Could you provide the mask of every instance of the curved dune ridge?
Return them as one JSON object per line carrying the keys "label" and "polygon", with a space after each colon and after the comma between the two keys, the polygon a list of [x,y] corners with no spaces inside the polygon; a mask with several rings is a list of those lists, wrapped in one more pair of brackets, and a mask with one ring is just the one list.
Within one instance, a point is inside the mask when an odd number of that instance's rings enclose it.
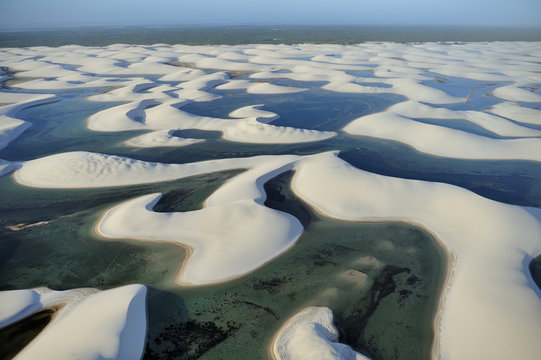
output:
{"label": "curved dune ridge", "polygon": [[[23,120],[16,117],[18,112],[26,108],[55,101],[57,97],[51,94],[35,94],[13,93],[0,92],[0,104],[5,104],[0,107],[0,150],[4,149],[11,142],[20,136],[26,130],[31,126],[31,123]],[[0,159],[0,177],[7,174],[16,169],[18,165],[16,162],[12,162]]]}
{"label": "curved dune ridge", "polygon": [[49,325],[17,355],[15,359],[36,359],[40,358],[65,359],[69,358],[86,359],[106,358],[111,359],[136,359],[141,358],[144,348],[146,332],[146,287],[142,285],[130,285],[101,292],[95,289],[78,289],[63,291],[55,291],[44,288],[0,292],[0,301],[2,305],[0,312],[0,328],[44,309],[57,309]]}
{"label": "curved dune ridge", "polygon": [[[391,106],[386,111],[374,114],[367,115],[352,121],[343,130],[354,135],[361,135],[393,140],[408,144],[423,152],[444,157],[453,157],[467,159],[515,159],[541,161],[541,131],[521,126],[503,118],[477,111],[455,111],[439,108],[435,108],[414,102],[409,101]],[[445,127],[415,121],[414,118],[442,119],[444,120],[463,119],[480,126],[498,135],[522,138],[500,139],[491,138]]]}
{"label": "curved dune ridge", "polygon": [[55,101],[56,95],[29,94],[0,92],[0,104],[4,103],[6,105],[0,106],[0,150],[4,148],[27,129],[31,126],[32,123],[16,118],[16,114],[20,111],[28,107],[34,106],[50,102]]}
{"label": "curved dune ridge", "polygon": [[449,185],[381,176],[354,168],[331,153],[325,153],[306,158],[298,163],[292,186],[297,195],[325,215],[345,220],[404,220],[426,227],[442,242],[454,263],[449,271],[449,282],[442,300],[439,328],[439,357],[446,359],[471,359],[475,358],[508,359],[519,355],[523,359],[536,359],[541,351],[538,335],[541,331],[541,296],[529,273],[528,266],[530,259],[541,253],[541,212],[537,209],[528,209],[504,204],[486,199],[464,189]]}
{"label": "curved dune ridge", "polygon": [[32,125],[28,122],[14,118],[3,115],[0,115],[0,149],[5,148],[12,140],[16,138],[29,127]]}
{"label": "curved dune ridge", "polygon": [[179,179],[213,172],[247,168],[266,167],[268,162],[284,164],[296,160],[299,156],[276,156],[270,155],[241,158],[230,158],[182,164],[168,164],[142,161],[120,156],[110,155],[81,151],[56,154],[33,160],[22,162],[20,167],[13,175],[17,182],[26,186],[46,188],[90,188],[132,185]]}
{"label": "curved dune ridge", "polygon": [[[320,141],[333,137],[335,133],[275,126],[257,120],[257,115],[238,117],[238,121],[193,115],[182,111],[182,106],[193,101],[211,101],[223,96],[214,89],[223,91],[237,89],[256,94],[284,94],[308,91],[303,87],[297,87],[295,82],[322,82],[321,88],[335,92],[373,94],[388,93],[406,96],[411,102],[424,103],[427,107],[403,113],[404,107],[399,107],[357,119],[344,129],[351,134],[383,138],[403,142],[432,155],[477,159],[510,159],[539,160],[539,129],[524,128],[521,123],[538,124],[535,104],[541,102],[537,87],[541,80],[541,64],[533,60],[541,53],[539,43],[463,43],[459,44],[431,43],[418,44],[372,43],[345,46],[307,44],[295,46],[267,45],[214,46],[156,45],[149,47],[118,44],[100,48],[73,46],[50,48],[7,49],[0,54],[0,65],[19,72],[17,76],[31,79],[16,84],[17,88],[37,90],[88,87],[114,87],[110,91],[90,96],[88,100],[129,102],[91,115],[88,124],[89,128],[100,131],[195,129],[221,131],[227,141],[261,143],[290,143]],[[492,116],[481,111],[443,111],[426,104],[442,105],[465,102],[469,96],[455,96],[430,85],[436,76],[494,83],[486,85],[487,95],[504,101],[485,110],[500,116]],[[416,121],[421,118],[452,120],[451,117],[472,122],[500,136],[513,138],[496,139]],[[153,147],[164,146],[187,146],[197,142],[169,137],[162,132],[142,137],[136,137],[128,141],[129,146]],[[509,102],[532,103],[531,107],[522,104],[520,111],[509,109]],[[292,81],[287,86],[272,83],[277,80]],[[148,75],[159,76],[158,80],[147,80]]]}
{"label": "curved dune ridge", "polygon": [[[173,165],[140,162],[124,158],[84,153],[67,153],[27,162],[14,174],[18,181],[35,186],[82,187],[126,184],[126,179],[132,179],[132,183],[156,181],[245,166],[251,169],[226,183],[208,198],[203,209],[184,213],[156,213],[151,210],[160,194],[151,194],[127,201],[106,212],[96,228],[102,235],[113,238],[132,238],[141,240],[178,242],[190,248],[191,254],[180,275],[179,282],[193,284],[213,283],[242,275],[260,266],[291,246],[302,231],[302,227],[295,218],[263,206],[265,195],[262,187],[265,181],[290,169],[296,170],[292,186],[297,195],[325,215],[348,220],[404,220],[426,227],[440,240],[454,261],[440,311],[439,351],[443,358],[507,358],[519,352],[524,359],[534,359],[541,349],[535,335],[541,332],[541,299],[527,269],[528,260],[541,252],[541,227],[538,210],[507,205],[483,198],[469,191],[451,185],[387,177],[359,170],[342,161],[333,152],[307,156],[268,156],[240,159],[226,159],[193,164]],[[76,160],[76,167],[68,160],[72,157]],[[208,229],[208,220],[215,225]]]}
{"label": "curved dune ridge", "polygon": [[504,102],[493,106],[489,111],[500,116],[520,122],[528,124],[541,125],[541,110],[529,108],[525,108],[515,103],[511,102]]}
{"label": "curved dune ridge", "polygon": [[183,138],[173,135],[175,130],[158,130],[132,138],[126,141],[125,144],[129,146],[145,148],[162,147],[179,147],[191,145],[197,143],[204,142],[204,139],[199,139]]}
{"label": "curved dune ridge", "polygon": [[[293,45],[190,46],[178,45],[135,46],[120,44],[103,47],[64,46],[0,50],[0,66],[16,72],[12,88],[48,92],[95,88],[88,101],[123,103],[90,115],[86,127],[97,132],[149,131],[125,141],[128,147],[190,146],[206,140],[175,137],[177,130],[193,129],[222,132],[224,141],[263,144],[290,144],[323,141],[343,132],[402,142],[431,155],[467,159],[520,160],[541,161],[541,94],[538,87],[541,82],[541,43],[422,43],[424,44],[368,43],[356,45]],[[530,260],[541,253],[541,211],[494,202],[452,185],[387,177],[356,169],[329,152],[306,156],[287,155],[221,159],[182,164],[159,163],[77,150],[22,162],[0,160],[0,177],[11,172],[20,185],[47,188],[95,188],[160,182],[226,170],[246,169],[216,190],[197,211],[163,213],[152,211],[162,194],[156,193],[129,199],[104,212],[95,230],[105,238],[173,242],[189,250],[176,281],[184,285],[213,284],[242,276],[274,259],[295,244],[304,229],[292,215],[265,207],[264,182],[286,171],[296,170],[291,185],[297,196],[325,216],[352,221],[401,220],[425,227],[441,242],[449,258],[448,278],[435,323],[436,333],[435,359],[537,359],[541,351],[541,295],[528,270]],[[45,352],[55,358],[139,358],[143,351],[146,323],[144,304],[146,288],[140,284],[99,292],[87,289],[62,292],[40,289],[0,293],[0,327],[47,307],[61,307],[47,328],[19,354],[20,358],[38,358]],[[337,133],[271,125],[281,114],[264,110],[266,96],[309,96],[314,91],[365,94],[394,94],[407,98],[385,110],[356,118]],[[278,334],[274,344],[277,359],[314,358],[311,351],[334,358],[366,358],[337,342],[330,309],[310,308],[291,319]],[[58,100],[54,94],[20,93],[0,88],[0,150],[23,133],[31,123],[16,117],[23,108]],[[262,95],[256,104],[235,109],[223,118],[191,114],[185,106],[193,102],[207,102],[241,93]],[[446,125],[458,120],[481,129],[477,131],[458,130]]]}
{"label": "curved dune ridge", "polygon": [[309,90],[307,89],[284,86],[268,83],[254,83],[250,81],[246,80],[232,80],[227,83],[215,87],[220,90],[231,90],[246,89],[247,93],[256,94],[285,94],[296,93],[301,92]]}
{"label": "curved dune ridge", "polygon": [[[178,101],[160,104],[153,100],[141,100],[104,110],[94,114],[88,118],[88,127],[93,130],[100,131],[118,131],[148,129],[155,130],[164,130],[171,129],[178,130],[193,129],[222,132],[224,139],[239,142],[268,143],[294,143],[318,141],[327,139],[336,135],[334,132],[318,131],[271,125],[265,123],[277,115],[261,110],[256,111],[253,106],[240,108],[232,112],[234,119],[224,119],[195,115],[178,108]],[[129,140],[130,145],[136,145],[136,139]],[[238,117],[239,113],[249,117]]]}
{"label": "curved dune ridge", "polygon": [[321,307],[309,307],[301,311],[288,320],[275,336],[272,346],[272,355],[275,360],[300,360],[304,359],[315,360],[369,360],[369,358],[352,350],[349,346],[337,342],[338,338],[338,332],[333,323],[333,316],[332,312],[329,308]]}
{"label": "curved dune ridge", "polygon": [[275,113],[261,109],[265,104],[258,104],[256,105],[252,105],[239,108],[231,112],[229,115],[232,118],[256,118],[259,122],[266,123],[278,119],[279,115]]}
{"label": "curved dune ridge", "polygon": [[224,159],[183,165],[151,163],[115,156],[81,152],[55,155],[27,162],[13,175],[20,184],[38,187],[70,188],[77,187],[96,187],[130,185],[176,179],[212,172],[243,168],[251,168],[244,173],[232,179],[208,198],[203,209],[184,213],[156,213],[151,210],[161,194],[147,195],[125,202],[106,212],[95,229],[102,235],[111,238],[130,238],[153,241],[168,241],[180,244],[190,249],[190,256],[179,275],[178,282],[188,284],[206,284],[225,280],[242,275],[260,266],[289,248],[298,238],[304,229],[299,221],[291,215],[270,209],[263,205],[266,198],[262,185],[271,178],[292,168],[297,156],[264,156],[240,159]]}
{"label": "curved dune ridge", "polygon": [[280,173],[291,169],[295,157],[285,156],[270,160],[233,178],[208,198],[203,209],[180,213],[157,213],[152,211],[153,206],[160,199],[160,194],[147,195],[123,203],[106,212],[96,227],[99,234],[111,238],[130,238],[153,241],[167,241],[181,244],[189,248],[189,257],[183,265],[177,281],[183,284],[207,284],[227,280],[244,275],[274,258],[294,244],[303,231],[303,227],[296,218],[288,214],[267,208],[263,204],[266,198],[263,188],[264,183]]}

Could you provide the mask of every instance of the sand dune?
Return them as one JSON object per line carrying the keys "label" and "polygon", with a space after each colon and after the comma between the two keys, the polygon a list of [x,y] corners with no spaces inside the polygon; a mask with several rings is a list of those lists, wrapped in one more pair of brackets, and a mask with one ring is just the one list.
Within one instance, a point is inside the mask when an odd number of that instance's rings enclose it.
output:
{"label": "sand dune", "polygon": [[[122,103],[90,115],[87,125],[91,130],[107,132],[149,130],[127,141],[129,147],[189,146],[201,140],[172,136],[175,130],[195,129],[221,132],[227,141],[261,144],[292,144],[327,140],[338,133],[271,125],[281,114],[265,111],[265,100],[235,109],[223,118],[188,113],[186,104],[209,102],[239,93],[243,96],[306,96],[325,91],[355,94],[394,94],[404,99],[383,111],[358,117],[343,128],[346,133],[402,142],[431,155],[464,159],[520,160],[541,161],[540,96],[541,71],[539,43],[366,43],[348,46],[303,44],[297,45],[188,46],[180,45],[81,47],[3,49],[0,53],[0,66],[16,71],[14,87],[32,92],[0,91],[0,150],[29,128],[30,122],[17,118],[20,109],[57,100],[54,95],[35,92],[89,93],[88,101]],[[199,211],[159,213],[152,210],[161,194],[147,194],[121,203],[105,212],[95,229],[105,237],[174,242],[190,251],[177,279],[179,283],[194,285],[211,284],[240,277],[272,260],[294,245],[304,228],[293,216],[264,207],[263,183],[287,170],[296,170],[291,187],[302,200],[326,216],[353,221],[396,220],[412,222],[432,232],[446,250],[452,264],[436,322],[438,347],[435,356],[444,359],[537,359],[541,350],[541,298],[527,268],[531,259],[541,253],[541,211],[498,203],[451,185],[386,177],[355,169],[329,152],[308,156],[261,156],[172,164],[141,161],[119,156],[77,151],[22,162],[0,160],[0,176],[11,172],[20,185],[48,188],[94,188],[159,182],[232,169],[247,169],[214,192]],[[143,350],[146,321],[144,314],[145,286],[135,285],[105,291],[77,290],[58,292],[40,289],[1,293],[0,324],[6,324],[52,304],[67,303],[49,327],[20,354],[20,358],[37,358],[46,353],[61,359],[73,353],[82,358],[139,358]],[[290,320],[277,336],[275,356],[283,359],[328,357],[364,359],[362,355],[337,342],[330,309],[309,309]],[[447,124],[458,119],[483,131],[458,130]]]}
{"label": "sand dune", "polygon": [[309,307],[301,311],[288,320],[275,337],[272,347],[272,354],[275,359],[280,360],[299,360],[303,359],[324,360],[366,360],[370,358],[356,352],[348,346],[337,342],[338,338],[338,332],[333,323],[333,317],[332,312],[329,308],[317,307]]}
{"label": "sand dune", "polygon": [[[385,177],[356,169],[339,159],[332,152],[313,156],[298,163],[292,186],[294,190],[302,199],[327,216],[350,220],[403,220],[424,226],[440,240],[452,258],[453,266],[450,272],[448,286],[443,295],[439,328],[439,357],[446,359],[466,359],[481,358],[504,359],[512,358],[518,354],[524,359],[535,359],[541,350],[537,336],[541,331],[541,299],[537,288],[531,279],[527,266],[529,259],[541,253],[539,211],[503,204],[483,198],[464,189],[444,184]],[[538,214],[532,217],[532,211]]]}
{"label": "sand dune", "polygon": [[146,289],[143,285],[130,285],[104,291],[93,289],[78,289],[63,291],[55,291],[44,288],[0,292],[2,307],[0,314],[0,326],[5,326],[29,315],[45,309],[57,309],[54,317],[48,326],[14,358],[19,359],[34,359],[38,358],[65,359],[69,358],[86,359],[106,358],[115,359],[138,359],[143,354],[146,331],[146,307],[145,303]]}

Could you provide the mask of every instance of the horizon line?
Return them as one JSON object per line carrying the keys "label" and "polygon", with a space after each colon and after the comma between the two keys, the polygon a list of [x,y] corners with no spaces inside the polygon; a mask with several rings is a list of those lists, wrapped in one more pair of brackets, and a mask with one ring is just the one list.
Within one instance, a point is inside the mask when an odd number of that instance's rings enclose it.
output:
{"label": "horizon line", "polygon": [[[496,25],[482,24],[413,24],[410,23],[394,24],[375,23],[371,24],[343,23],[300,23],[296,24],[288,23],[265,24],[243,23],[206,23],[174,24],[143,23],[139,24],[89,24],[57,25],[51,26],[45,25],[41,25],[22,27],[8,27],[4,28],[0,27],[0,32],[51,31],[56,31],[68,29],[75,29],[102,28],[106,29],[123,28],[219,28],[226,28],[245,27],[262,28],[287,27],[291,28],[312,27],[342,27],[346,28],[381,27],[398,28],[396,27],[419,28],[449,28],[480,29],[523,29],[528,30],[541,29],[541,25],[527,24],[500,24]],[[272,29],[276,31],[282,29]]]}

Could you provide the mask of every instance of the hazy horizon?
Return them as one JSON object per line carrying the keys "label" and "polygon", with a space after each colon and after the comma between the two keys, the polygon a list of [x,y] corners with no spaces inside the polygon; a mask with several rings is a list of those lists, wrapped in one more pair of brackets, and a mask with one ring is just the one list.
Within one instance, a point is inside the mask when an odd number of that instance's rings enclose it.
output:
{"label": "hazy horizon", "polygon": [[240,0],[221,2],[214,0],[203,0],[196,3],[187,3],[170,0],[128,2],[127,0],[108,1],[102,0],[89,1],[83,0],[75,2],[66,0],[0,0],[0,30],[17,30],[50,29],[72,27],[105,26],[251,26],[259,25],[268,26],[314,25],[381,26],[395,25],[402,26],[436,26],[511,27],[541,27],[541,2],[534,0],[517,0],[513,2],[498,0],[494,1],[482,0],[459,0],[443,3],[426,0],[418,0],[406,2],[398,0],[386,0],[375,3],[362,0],[309,1],[305,0],[295,1],[277,0],[271,3],[260,0],[255,0],[248,3]]}

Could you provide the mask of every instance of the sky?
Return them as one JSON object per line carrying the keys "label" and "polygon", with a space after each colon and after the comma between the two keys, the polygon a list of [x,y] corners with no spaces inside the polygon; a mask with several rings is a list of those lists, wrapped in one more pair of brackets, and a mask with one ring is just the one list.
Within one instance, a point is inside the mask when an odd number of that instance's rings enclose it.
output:
{"label": "sky", "polygon": [[303,24],[386,25],[446,25],[501,26],[541,26],[541,0],[0,0],[0,29],[27,29],[101,25],[279,25]]}

